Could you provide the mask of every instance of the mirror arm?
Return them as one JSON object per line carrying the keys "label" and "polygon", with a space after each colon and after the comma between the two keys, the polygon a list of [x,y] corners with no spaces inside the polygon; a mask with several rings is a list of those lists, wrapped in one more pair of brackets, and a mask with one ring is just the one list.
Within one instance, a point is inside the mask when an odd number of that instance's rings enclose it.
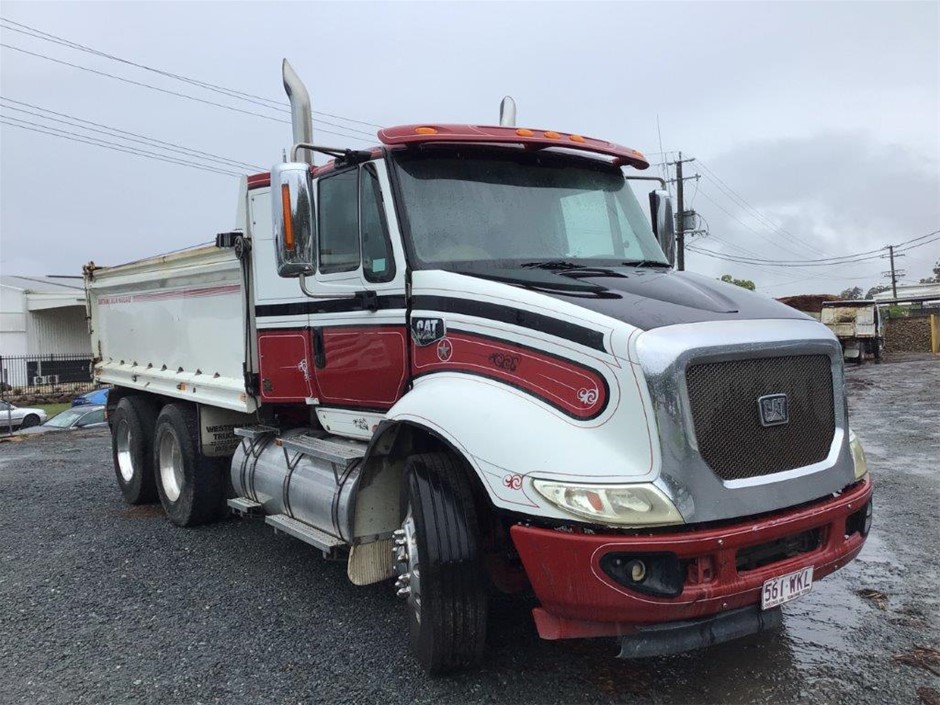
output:
{"label": "mirror arm", "polygon": [[662,190],[667,190],[666,182],[664,178],[660,177],[652,176],[645,176],[625,175],[624,178],[628,181],[634,180],[649,181],[656,181],[660,183]]}
{"label": "mirror arm", "polygon": [[306,275],[301,273],[298,278],[301,290],[308,298],[323,300],[342,300],[355,299],[359,294],[355,292],[339,294],[317,294],[310,291],[306,285]]}

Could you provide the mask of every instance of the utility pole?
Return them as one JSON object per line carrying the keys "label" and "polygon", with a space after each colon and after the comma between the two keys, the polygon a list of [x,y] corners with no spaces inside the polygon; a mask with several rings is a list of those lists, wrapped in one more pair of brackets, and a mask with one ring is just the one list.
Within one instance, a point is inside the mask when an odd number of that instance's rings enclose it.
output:
{"label": "utility pole", "polygon": [[894,250],[895,246],[889,245],[884,248],[889,250],[890,266],[890,271],[882,272],[882,277],[890,277],[892,294],[894,299],[897,299],[897,283],[898,279],[904,277],[906,274],[905,270],[896,269],[895,264],[895,259],[906,256],[903,254],[895,255]]}
{"label": "utility pole", "polygon": [[[702,232],[695,229],[694,223],[695,213],[691,211],[685,212],[684,195],[684,181],[688,179],[699,179],[699,174],[683,178],[683,163],[694,162],[695,158],[682,159],[682,152],[679,152],[677,161],[667,163],[667,165],[676,165],[676,177],[675,181],[677,190],[676,232],[677,258],[676,262],[678,271],[683,271],[685,267],[685,258],[684,254],[685,244],[685,236]],[[694,224],[687,228],[690,222]]]}
{"label": "utility pole", "polygon": [[888,246],[889,252],[891,275],[892,296],[895,300],[897,297],[896,284],[897,280],[894,261],[894,248],[893,244]]}
{"label": "utility pole", "polygon": [[676,232],[677,244],[677,269],[684,272],[684,246],[685,242],[684,223],[684,185],[682,168],[683,166],[682,154],[680,150],[676,166],[677,192],[678,227]]}

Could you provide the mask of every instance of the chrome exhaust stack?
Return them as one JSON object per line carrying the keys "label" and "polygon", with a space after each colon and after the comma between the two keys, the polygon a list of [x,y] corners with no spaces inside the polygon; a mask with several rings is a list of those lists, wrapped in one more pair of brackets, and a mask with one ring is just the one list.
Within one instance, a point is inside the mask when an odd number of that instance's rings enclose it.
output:
{"label": "chrome exhaust stack", "polygon": [[[282,64],[283,84],[291,105],[291,114],[294,145],[304,143],[309,144],[313,142],[312,109],[309,94],[301,79],[285,58]],[[313,151],[303,150],[297,158],[313,165]]]}
{"label": "chrome exhaust stack", "polygon": [[506,96],[501,100],[500,111],[499,125],[513,127],[516,125],[516,105],[514,100],[511,96]]}

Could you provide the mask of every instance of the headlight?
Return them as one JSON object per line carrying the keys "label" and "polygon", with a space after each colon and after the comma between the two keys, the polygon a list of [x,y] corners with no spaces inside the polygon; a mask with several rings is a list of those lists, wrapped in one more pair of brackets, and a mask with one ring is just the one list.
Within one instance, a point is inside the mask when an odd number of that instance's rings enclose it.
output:
{"label": "headlight", "polygon": [[637,527],[670,525],[684,523],[682,517],[672,502],[661,490],[650,484],[614,485],[578,485],[535,479],[533,483],[536,490],[550,502],[563,510],[596,522]]}
{"label": "headlight", "polygon": [[853,430],[849,430],[849,442],[854,462],[855,476],[856,480],[863,478],[868,472],[867,462],[865,456],[862,446]]}

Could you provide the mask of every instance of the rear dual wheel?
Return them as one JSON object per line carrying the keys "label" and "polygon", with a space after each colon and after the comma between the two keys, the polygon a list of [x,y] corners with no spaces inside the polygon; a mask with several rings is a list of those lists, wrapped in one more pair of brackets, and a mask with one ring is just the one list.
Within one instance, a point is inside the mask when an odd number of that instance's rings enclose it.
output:
{"label": "rear dual wheel", "polygon": [[436,674],[470,668],[481,662],[486,635],[487,603],[479,540],[479,529],[471,486],[464,469],[450,454],[430,453],[412,456],[406,463],[403,503],[404,513],[401,529],[395,533],[395,557],[399,578],[396,584],[399,596],[405,597],[409,610],[410,647],[414,655],[429,673]]}
{"label": "rear dual wheel", "polygon": [[172,403],[164,406],[156,420],[153,447],[153,462],[157,489],[161,503],[170,519],[179,526],[193,526],[208,523],[220,517],[224,510],[225,473],[228,465],[225,459],[206,458],[198,450],[198,424],[196,410],[191,404]]}
{"label": "rear dual wheel", "polygon": [[157,493],[153,470],[152,443],[155,422],[157,413],[155,407],[144,398],[137,396],[122,397],[109,417],[112,434],[112,455],[117,481],[125,500],[132,505],[151,503],[157,501]]}

